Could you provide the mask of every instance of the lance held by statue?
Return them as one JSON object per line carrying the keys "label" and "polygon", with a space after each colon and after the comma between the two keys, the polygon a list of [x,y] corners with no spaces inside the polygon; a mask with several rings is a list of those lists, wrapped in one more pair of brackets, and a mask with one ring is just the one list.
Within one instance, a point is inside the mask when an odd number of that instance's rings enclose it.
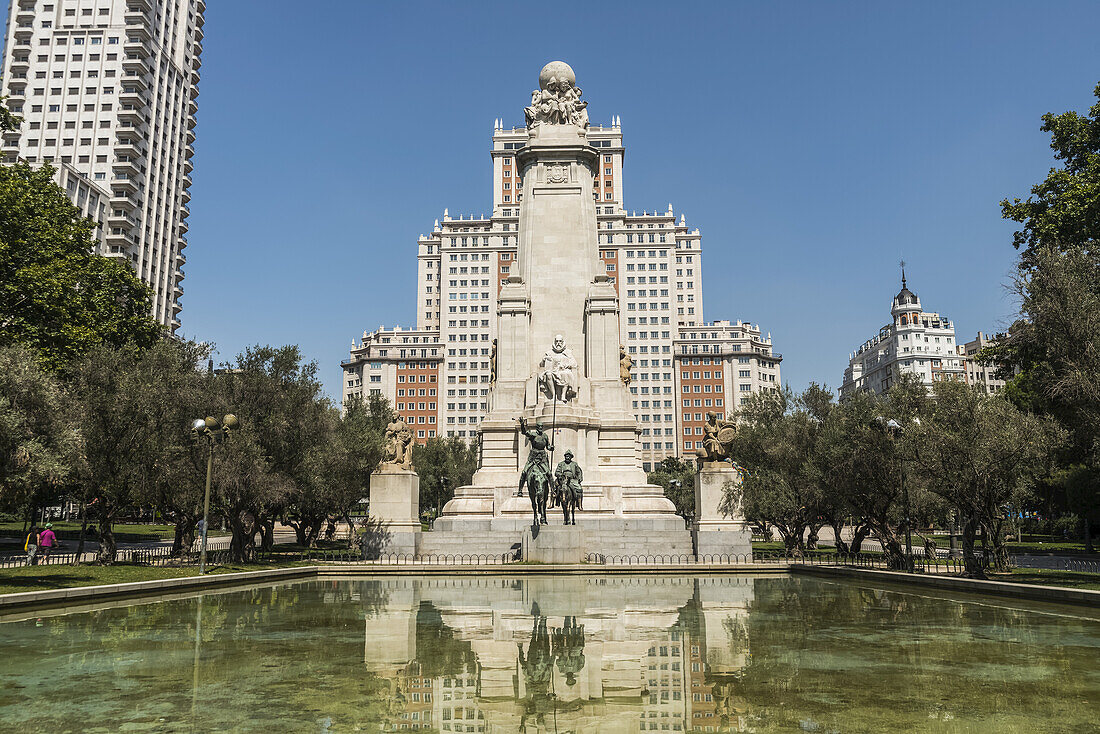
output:
{"label": "lance held by statue", "polygon": [[541,423],[536,422],[533,428],[529,428],[524,418],[519,418],[519,428],[521,435],[527,439],[530,449],[527,461],[521,472],[518,488],[520,495],[526,484],[534,515],[534,524],[548,524],[546,513],[547,502],[550,486],[552,482],[548,452],[553,450],[550,437],[545,434]]}
{"label": "lance held by statue", "polygon": [[582,469],[574,460],[572,450],[565,450],[564,460],[559,463],[555,470],[555,501],[562,508],[565,525],[576,525],[575,511],[583,506],[583,489],[582,485],[583,475]]}

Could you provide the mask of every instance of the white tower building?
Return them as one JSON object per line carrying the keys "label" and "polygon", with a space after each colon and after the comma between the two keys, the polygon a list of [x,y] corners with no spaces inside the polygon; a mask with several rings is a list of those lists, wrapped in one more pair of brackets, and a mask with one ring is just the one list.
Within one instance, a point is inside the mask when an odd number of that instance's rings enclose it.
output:
{"label": "white tower building", "polygon": [[33,164],[51,163],[57,170],[58,181],[79,208],[96,222],[100,254],[125,259],[139,277],[153,289],[153,317],[172,330],[178,329],[191,179],[197,88],[202,47],[205,0],[11,0],[4,47],[2,96],[23,122],[18,131],[5,133],[0,144],[0,160],[9,165],[21,159]]}
{"label": "white tower building", "polygon": [[908,289],[903,269],[901,291],[894,297],[891,310],[892,322],[880,328],[878,335],[868,340],[850,356],[850,365],[845,371],[840,393],[841,400],[859,391],[886,392],[904,374],[915,374],[929,389],[937,380],[965,380],[963,361],[957,351],[954,326],[950,320],[937,313],[924,311],[917,295]]}

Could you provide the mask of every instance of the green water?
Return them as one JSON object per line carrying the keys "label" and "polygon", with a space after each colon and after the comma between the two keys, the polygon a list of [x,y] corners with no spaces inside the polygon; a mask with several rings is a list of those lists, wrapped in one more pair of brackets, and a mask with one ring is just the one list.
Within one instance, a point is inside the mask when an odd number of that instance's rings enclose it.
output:
{"label": "green water", "polygon": [[423,730],[447,732],[619,732],[674,731],[818,732],[1100,732],[1100,618],[1090,610],[918,593],[800,577],[656,578],[455,577],[393,578],[287,584],[0,622],[0,730],[7,732],[334,732]]}

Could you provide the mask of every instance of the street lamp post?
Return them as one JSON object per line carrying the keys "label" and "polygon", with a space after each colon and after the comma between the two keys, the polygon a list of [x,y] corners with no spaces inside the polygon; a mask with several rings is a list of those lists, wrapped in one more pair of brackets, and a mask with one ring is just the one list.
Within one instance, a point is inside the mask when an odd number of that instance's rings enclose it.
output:
{"label": "street lamp post", "polygon": [[191,428],[193,437],[197,440],[203,437],[207,439],[208,447],[207,465],[204,498],[200,554],[200,575],[204,575],[207,551],[208,523],[212,477],[213,457],[215,445],[225,440],[231,432],[239,429],[239,422],[235,414],[226,414],[220,422],[212,416],[193,420]]}

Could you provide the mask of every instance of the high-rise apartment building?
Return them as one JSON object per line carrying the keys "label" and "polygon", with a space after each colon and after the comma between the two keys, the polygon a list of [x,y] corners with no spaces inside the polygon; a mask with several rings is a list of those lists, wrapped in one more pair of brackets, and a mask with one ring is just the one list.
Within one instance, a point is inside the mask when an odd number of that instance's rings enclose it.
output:
{"label": "high-rise apartment building", "polygon": [[917,295],[908,289],[903,270],[901,291],[894,297],[891,310],[892,321],[880,329],[877,335],[868,340],[850,355],[850,366],[845,369],[840,394],[842,400],[861,390],[884,394],[904,374],[913,374],[929,389],[936,381],[949,380],[966,381],[963,360],[957,352],[954,323],[937,313],[924,311]]}
{"label": "high-rise apartment building", "polygon": [[153,292],[153,317],[172,330],[178,328],[189,209],[197,88],[202,47],[205,0],[11,0],[6,31],[2,90],[12,111],[24,119],[19,130],[2,135],[0,161],[9,164],[21,159],[33,164],[51,163],[58,170],[57,179],[78,207],[98,224],[95,233],[101,255],[125,259]]}
{"label": "high-rise apartment building", "polygon": [[[680,425],[687,400],[693,409],[696,397],[680,393],[696,389],[691,377],[682,385],[680,369],[726,375],[718,389],[733,392],[699,394],[699,404],[726,415],[750,392],[779,385],[779,354],[772,355],[770,337],[761,339],[759,328],[736,322],[705,323],[702,308],[702,254],[700,230],[688,228],[684,214],[676,215],[671,204],[663,211],[629,211],[625,208],[623,182],[624,151],[621,123],[616,116],[609,125],[591,125],[587,130],[587,143],[600,154],[592,194],[597,204],[597,231],[593,233],[606,274],[618,292],[620,341],[633,361],[631,390],[634,412],[639,423],[642,463],[646,471],[667,456],[694,455],[696,424]],[[344,363],[343,397],[384,394],[402,415],[415,415],[418,441],[440,434],[473,439],[488,408],[499,290],[518,265],[517,260],[522,183],[515,155],[529,139],[526,128],[507,128],[497,119],[492,136],[493,194],[491,214],[451,216],[448,210],[418,242],[416,329],[383,329],[366,334]],[[408,382],[389,381],[410,376],[393,364],[413,364],[439,382],[411,388]],[[753,359],[750,378],[733,377],[743,357]],[[436,403],[435,423],[419,409]]]}

